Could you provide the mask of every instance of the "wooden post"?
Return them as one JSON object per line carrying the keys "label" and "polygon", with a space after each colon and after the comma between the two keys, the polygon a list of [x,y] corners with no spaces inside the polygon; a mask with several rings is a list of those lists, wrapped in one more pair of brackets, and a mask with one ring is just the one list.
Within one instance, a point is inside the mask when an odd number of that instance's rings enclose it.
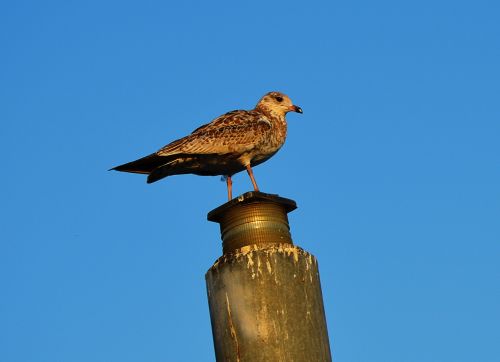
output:
{"label": "wooden post", "polygon": [[208,213],[208,220],[220,223],[223,248],[223,254],[206,273],[207,288],[215,351],[217,361],[277,361],[292,362],[331,361],[331,357],[317,262],[313,255],[294,245],[291,237],[287,213],[297,208],[294,201],[273,195],[256,192],[248,192]]}

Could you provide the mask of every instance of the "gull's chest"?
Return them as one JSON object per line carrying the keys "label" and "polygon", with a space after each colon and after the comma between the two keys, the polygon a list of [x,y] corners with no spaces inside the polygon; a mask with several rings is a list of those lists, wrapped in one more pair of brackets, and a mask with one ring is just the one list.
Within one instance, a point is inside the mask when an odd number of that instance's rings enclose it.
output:
{"label": "gull's chest", "polygon": [[278,120],[272,120],[269,125],[269,127],[264,133],[251,152],[253,155],[252,159],[256,161],[265,160],[269,158],[277,152],[281,148],[285,141],[286,137],[287,130],[286,123]]}
{"label": "gull's chest", "polygon": [[285,120],[279,119],[269,119],[270,126],[265,133],[264,138],[263,136],[262,141],[261,148],[264,150],[268,150],[268,152],[274,152],[280,148],[284,143],[286,138],[287,130],[287,125]]}

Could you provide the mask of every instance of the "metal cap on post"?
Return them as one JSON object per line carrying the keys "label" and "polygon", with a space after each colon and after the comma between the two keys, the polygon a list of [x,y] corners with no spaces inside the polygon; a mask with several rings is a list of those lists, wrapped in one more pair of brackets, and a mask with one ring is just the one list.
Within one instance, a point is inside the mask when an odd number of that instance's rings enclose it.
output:
{"label": "metal cap on post", "polygon": [[297,208],[295,201],[274,195],[257,192],[248,192],[228,202],[213,210],[208,214],[207,219],[220,224],[221,234],[224,254],[231,252],[248,245],[258,245],[282,243],[293,244],[290,231],[287,214]]}
{"label": "metal cap on post", "polygon": [[331,356],[316,257],[293,244],[287,214],[298,207],[293,200],[259,192],[247,192],[208,213],[208,220],[220,223],[223,254],[206,273],[207,288],[215,351],[217,361],[331,361]]}

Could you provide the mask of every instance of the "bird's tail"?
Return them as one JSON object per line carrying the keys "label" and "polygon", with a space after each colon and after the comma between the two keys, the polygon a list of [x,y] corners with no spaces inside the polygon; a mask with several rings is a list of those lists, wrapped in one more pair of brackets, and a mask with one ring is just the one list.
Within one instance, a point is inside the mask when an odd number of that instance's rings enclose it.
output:
{"label": "bird's tail", "polygon": [[[179,154],[168,156],[159,156],[156,154],[152,154],[142,158],[122,165],[117,166],[111,169],[112,170],[135,173],[148,174],[147,183],[152,183],[168,176],[182,174],[194,173],[199,174],[205,174],[198,171],[199,165],[198,158],[189,155]],[[212,173],[206,173],[207,175]]]}
{"label": "bird's tail", "polygon": [[149,174],[157,168],[162,166],[172,160],[167,157],[159,156],[155,153],[152,154],[144,157],[134,161],[111,168],[110,170],[114,170],[124,172],[136,173],[145,174]]}

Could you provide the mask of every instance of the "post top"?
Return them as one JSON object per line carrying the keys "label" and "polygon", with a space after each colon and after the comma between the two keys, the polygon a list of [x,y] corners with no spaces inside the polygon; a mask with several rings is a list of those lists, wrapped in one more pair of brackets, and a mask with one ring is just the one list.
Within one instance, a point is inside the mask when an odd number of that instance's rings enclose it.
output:
{"label": "post top", "polygon": [[277,195],[252,191],[245,193],[209,212],[207,218],[210,221],[219,223],[221,232],[222,245],[224,254],[231,253],[243,247],[250,245],[287,244],[293,244],[290,231],[287,214],[297,208],[295,201],[280,197]]}
{"label": "post top", "polygon": [[236,206],[241,205],[252,203],[263,202],[271,203],[281,205],[284,209],[286,213],[288,213],[296,209],[297,205],[295,201],[291,199],[281,197],[276,194],[272,194],[264,193],[257,191],[250,191],[252,192],[247,192],[223,204],[209,212],[207,216],[208,221],[216,222],[220,223],[222,218],[227,212],[227,211]]}

